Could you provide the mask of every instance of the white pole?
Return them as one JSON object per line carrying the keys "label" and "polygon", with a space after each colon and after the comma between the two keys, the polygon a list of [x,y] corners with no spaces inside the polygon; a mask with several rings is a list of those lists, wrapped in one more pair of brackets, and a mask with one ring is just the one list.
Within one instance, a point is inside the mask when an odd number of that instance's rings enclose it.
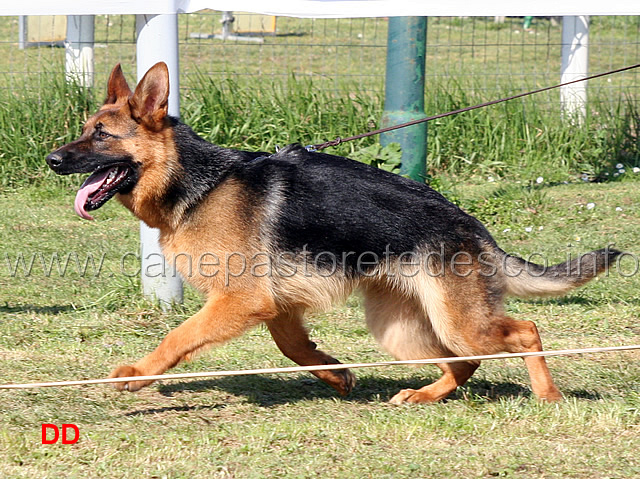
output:
{"label": "white pole", "polygon": [[27,44],[27,22],[28,16],[20,15],[19,18],[19,40],[18,45],[20,50],[25,49]]}
{"label": "white pole", "polygon": [[[564,16],[562,34],[562,61],[561,84],[588,76],[588,48],[589,26],[589,16]],[[562,112],[564,117],[581,124],[586,116],[587,94],[587,81],[562,87],[560,91]]]}
{"label": "white pole", "polygon": [[222,38],[225,39],[229,38],[231,35],[231,25],[235,20],[231,11],[224,11],[222,15],[222,21],[221,19],[222,27]]}
{"label": "white pole", "polygon": [[[163,61],[168,65],[170,81],[170,92],[168,110],[170,115],[179,116],[180,111],[179,92],[178,31],[177,14],[165,14],[163,15],[136,15],[137,43],[137,73],[138,81],[142,78],[149,68],[159,61]],[[159,301],[163,309],[169,309],[173,303],[182,302],[183,294],[182,281],[173,264],[165,260],[158,242],[159,230],[148,227],[143,221],[140,225],[141,255],[141,278],[144,295]]]}
{"label": "white pole", "polygon": [[94,15],[69,15],[67,18],[67,28],[65,45],[66,55],[65,69],[67,81],[74,82],[83,87],[89,87],[93,86],[94,69]]}

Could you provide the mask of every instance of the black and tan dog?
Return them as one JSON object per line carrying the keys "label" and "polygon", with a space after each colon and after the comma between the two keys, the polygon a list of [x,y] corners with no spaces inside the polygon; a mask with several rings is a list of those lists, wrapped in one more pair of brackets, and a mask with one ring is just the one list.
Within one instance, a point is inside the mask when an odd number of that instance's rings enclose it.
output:
{"label": "black and tan dog", "polygon": [[[348,159],[308,151],[299,146],[289,146],[272,155],[225,149],[202,140],[187,126],[167,114],[169,84],[167,67],[161,62],[150,69],[132,93],[118,64],[110,75],[106,103],[86,122],[81,137],[50,154],[46,162],[58,174],[92,173],[76,196],[75,209],[84,218],[114,196],[143,222],[160,230],[160,241],[167,260],[174,261],[181,274],[207,296],[205,306],[168,335],[152,353],[134,364],[118,367],[110,377],[158,375],[206,347],[223,343],[264,322],[283,353],[300,365],[334,364],[339,361],[316,349],[302,324],[305,310],[327,308],[357,289],[363,294],[367,325],[384,349],[400,360],[543,350],[535,323],[507,318],[503,308],[504,295],[559,295],[583,284],[606,269],[619,252],[606,248],[558,266],[542,267],[502,252],[484,226],[427,186]],[[434,383],[417,390],[403,389],[390,400],[394,403],[439,401],[467,381],[480,364],[473,362],[438,364],[444,375]],[[559,400],[561,396],[542,357],[525,358],[535,395],[544,400]],[[313,372],[343,395],[351,390],[356,380],[349,370]],[[137,390],[150,382],[116,383],[119,389]]]}

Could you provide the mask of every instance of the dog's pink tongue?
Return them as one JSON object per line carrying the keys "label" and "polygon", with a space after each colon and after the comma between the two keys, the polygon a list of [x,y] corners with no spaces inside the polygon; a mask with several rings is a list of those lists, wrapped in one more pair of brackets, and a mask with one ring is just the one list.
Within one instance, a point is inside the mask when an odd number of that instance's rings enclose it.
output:
{"label": "dog's pink tongue", "polygon": [[101,172],[92,174],[83,184],[77,193],[74,204],[75,212],[82,218],[89,220],[95,219],[84,209],[89,196],[100,188],[109,174],[110,170],[106,170]]}

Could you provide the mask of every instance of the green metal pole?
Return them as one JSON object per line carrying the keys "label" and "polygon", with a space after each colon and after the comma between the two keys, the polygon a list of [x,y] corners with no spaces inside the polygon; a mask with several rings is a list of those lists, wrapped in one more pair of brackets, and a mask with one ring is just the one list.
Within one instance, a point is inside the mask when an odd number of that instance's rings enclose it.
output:
{"label": "green metal pole", "polygon": [[[382,118],[382,127],[399,124],[424,117],[425,63],[427,17],[393,17],[389,19],[386,71],[385,108]],[[390,143],[399,143],[402,148],[402,161],[400,173],[416,180],[424,182],[426,174],[427,138],[427,122],[381,134],[380,142],[384,146]]]}

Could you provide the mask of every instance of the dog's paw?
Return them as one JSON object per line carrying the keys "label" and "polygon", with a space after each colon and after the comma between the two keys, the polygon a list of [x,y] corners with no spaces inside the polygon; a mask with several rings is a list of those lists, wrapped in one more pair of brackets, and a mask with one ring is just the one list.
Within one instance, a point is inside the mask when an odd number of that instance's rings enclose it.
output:
{"label": "dog's paw", "polygon": [[434,402],[434,400],[430,394],[418,390],[410,389],[403,389],[389,400],[390,404],[398,405],[406,403],[425,403]]}
{"label": "dog's paw", "polygon": [[[118,382],[112,383],[115,388],[120,391],[125,391],[134,392],[152,383],[152,380],[146,380],[142,381],[134,381]],[[116,378],[140,376],[145,375],[136,368],[136,367],[128,365],[124,365],[115,369],[109,376],[109,378]]]}
{"label": "dog's paw", "polygon": [[340,395],[345,396],[349,394],[355,386],[356,382],[356,377],[350,370],[347,369],[343,370],[338,370],[334,371],[335,375],[341,380],[337,383],[331,385],[338,391]]}
{"label": "dog's paw", "polygon": [[558,390],[556,389],[552,389],[541,395],[538,398],[539,401],[544,402],[548,402],[550,403],[563,401],[564,397],[563,399],[562,393]]}

